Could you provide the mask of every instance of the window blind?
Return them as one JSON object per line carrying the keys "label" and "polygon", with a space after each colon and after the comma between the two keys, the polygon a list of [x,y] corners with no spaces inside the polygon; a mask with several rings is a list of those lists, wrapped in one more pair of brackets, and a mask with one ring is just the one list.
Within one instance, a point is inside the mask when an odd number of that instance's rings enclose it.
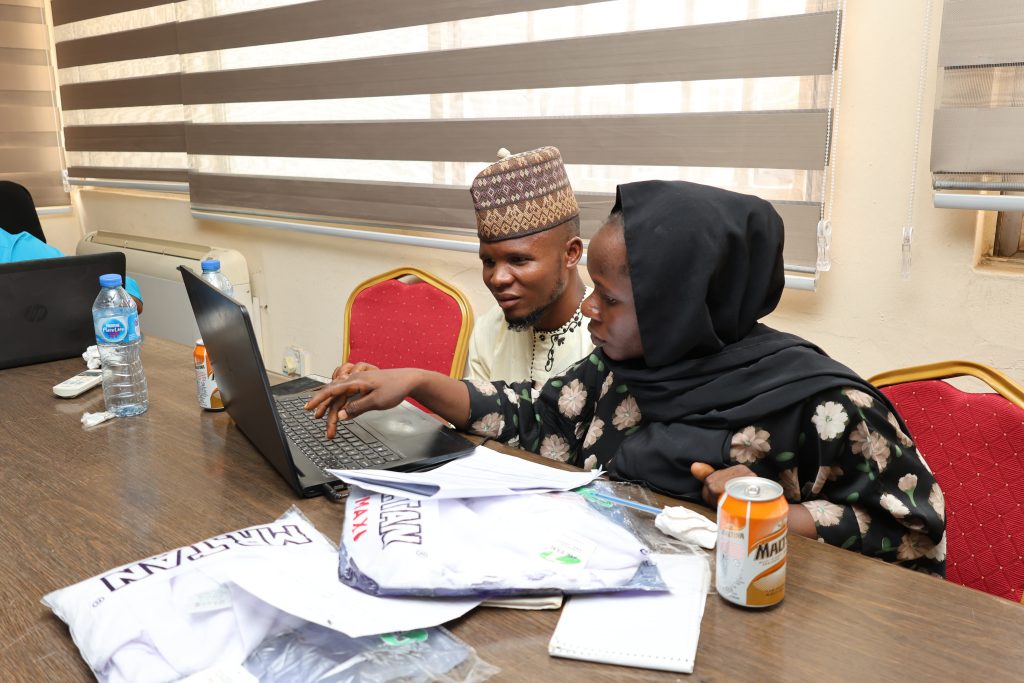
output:
{"label": "window blind", "polygon": [[183,182],[187,180],[184,109],[181,99],[181,63],[177,43],[177,4],[152,0],[51,0],[64,127],[65,146],[69,177]]}
{"label": "window blind", "polygon": [[26,187],[32,195],[37,207],[68,206],[70,201],[64,189],[58,131],[58,118],[54,98],[54,87],[49,56],[49,41],[42,0],[0,0],[0,179],[14,181]]}
{"label": "window blind", "polygon": [[[936,191],[963,191],[974,192],[987,190],[1024,192],[1024,149],[1021,142],[1024,125],[1024,44],[1020,39],[1024,26],[1024,6],[1018,0],[945,0],[939,48],[939,74],[933,130],[931,168]],[[981,208],[982,198],[958,198],[959,206]]]}
{"label": "window blind", "polygon": [[[187,178],[195,209],[331,219],[465,231],[476,227],[467,185],[502,147],[517,152],[545,145],[559,146],[582,208],[584,235],[592,235],[612,205],[615,184],[650,178],[693,180],[762,196],[776,204],[787,225],[786,262],[795,269],[813,272],[826,166],[831,84],[839,25],[835,0],[751,0],[747,2],[632,0],[448,0],[429,2],[398,0],[191,0],[170,5],[139,0],[104,0],[62,17],[70,27],[82,26],[115,9],[138,19],[113,30],[69,32],[57,45],[65,106],[80,113],[66,131],[69,152],[91,155],[73,171],[89,177]],[[138,153],[159,154],[176,176],[155,176],[155,165],[138,163]],[[141,18],[168,6],[175,9],[174,21]]]}

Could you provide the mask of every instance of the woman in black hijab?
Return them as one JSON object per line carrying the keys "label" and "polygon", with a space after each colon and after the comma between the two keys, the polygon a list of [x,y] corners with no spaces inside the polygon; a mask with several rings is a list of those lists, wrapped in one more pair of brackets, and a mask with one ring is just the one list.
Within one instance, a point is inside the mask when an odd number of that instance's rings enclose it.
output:
{"label": "woman in black hijab", "polygon": [[590,243],[588,267],[596,289],[582,304],[597,351],[536,391],[528,383],[461,383],[415,369],[357,373],[322,390],[309,404],[329,416],[329,435],[339,412],[350,415],[395,404],[408,394],[464,429],[586,468],[601,466],[616,478],[641,482],[676,497],[711,503],[730,477],[754,474],[781,482],[790,505],[790,529],[829,543],[938,574],[944,574],[944,507],[942,494],[888,401],[864,380],[803,339],[768,328],[757,321],[776,307],[784,286],[782,221],[769,203],[758,198],[691,183],[650,181],[619,186],[613,214]]}

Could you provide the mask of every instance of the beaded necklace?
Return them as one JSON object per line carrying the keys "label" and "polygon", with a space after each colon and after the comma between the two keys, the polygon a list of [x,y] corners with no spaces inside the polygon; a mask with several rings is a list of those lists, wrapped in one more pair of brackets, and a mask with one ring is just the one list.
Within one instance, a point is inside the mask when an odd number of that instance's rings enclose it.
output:
{"label": "beaded necklace", "polygon": [[534,383],[534,363],[536,356],[536,345],[538,338],[542,342],[546,342],[551,337],[544,368],[545,372],[550,372],[554,364],[556,347],[564,345],[567,337],[581,327],[583,323],[583,318],[581,310],[582,298],[580,304],[567,322],[555,330],[549,331],[533,331],[531,338],[530,382]]}

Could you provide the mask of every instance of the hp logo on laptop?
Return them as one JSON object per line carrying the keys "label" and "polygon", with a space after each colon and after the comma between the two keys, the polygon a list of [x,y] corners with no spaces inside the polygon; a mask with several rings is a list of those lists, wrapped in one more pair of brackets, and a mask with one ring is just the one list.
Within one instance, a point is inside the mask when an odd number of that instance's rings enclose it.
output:
{"label": "hp logo on laptop", "polygon": [[26,307],[24,316],[27,322],[41,322],[48,316],[48,310],[46,306],[42,304],[33,304],[27,307]]}

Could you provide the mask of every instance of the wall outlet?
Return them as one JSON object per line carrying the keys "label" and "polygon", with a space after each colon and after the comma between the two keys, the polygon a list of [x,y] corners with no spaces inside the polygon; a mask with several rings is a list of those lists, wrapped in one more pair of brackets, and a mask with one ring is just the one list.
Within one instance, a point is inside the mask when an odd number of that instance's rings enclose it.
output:
{"label": "wall outlet", "polygon": [[305,376],[310,371],[310,361],[308,352],[295,345],[286,347],[282,364],[282,373],[292,376]]}

